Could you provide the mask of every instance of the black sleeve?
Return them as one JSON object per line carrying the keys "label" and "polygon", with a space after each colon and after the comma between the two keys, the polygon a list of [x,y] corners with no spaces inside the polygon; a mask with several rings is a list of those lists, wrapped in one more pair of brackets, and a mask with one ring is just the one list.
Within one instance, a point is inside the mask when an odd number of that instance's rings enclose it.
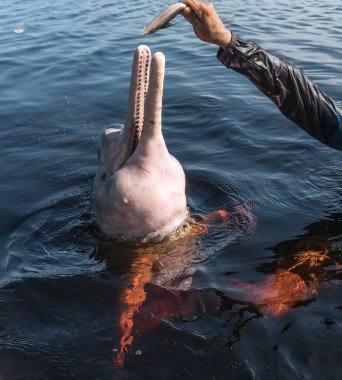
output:
{"label": "black sleeve", "polygon": [[328,146],[338,149],[342,149],[342,140],[341,117],[333,101],[325,94],[312,82],[307,78],[303,71],[292,65],[283,61],[276,57],[268,53],[261,47],[255,43],[243,41],[233,32],[230,45],[225,49],[220,48],[217,54],[217,58],[227,67],[232,69],[247,77],[268,97],[277,105],[279,109],[284,115],[306,131],[312,136]]}

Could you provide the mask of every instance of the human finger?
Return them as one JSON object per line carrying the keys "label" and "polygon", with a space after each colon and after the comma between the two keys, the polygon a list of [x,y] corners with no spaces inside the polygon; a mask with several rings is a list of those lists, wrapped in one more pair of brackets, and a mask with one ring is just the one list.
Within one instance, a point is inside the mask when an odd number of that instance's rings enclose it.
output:
{"label": "human finger", "polygon": [[206,15],[205,16],[209,15],[213,13],[216,13],[214,6],[211,2],[202,2],[201,5],[202,15]]}
{"label": "human finger", "polygon": [[193,23],[194,19],[196,16],[190,7],[186,7],[183,11],[182,14],[185,19],[191,24]]}
{"label": "human finger", "polygon": [[192,10],[196,15],[197,17],[201,18],[202,14],[202,4],[200,1],[196,0],[184,0],[183,3],[185,4],[192,9]]}

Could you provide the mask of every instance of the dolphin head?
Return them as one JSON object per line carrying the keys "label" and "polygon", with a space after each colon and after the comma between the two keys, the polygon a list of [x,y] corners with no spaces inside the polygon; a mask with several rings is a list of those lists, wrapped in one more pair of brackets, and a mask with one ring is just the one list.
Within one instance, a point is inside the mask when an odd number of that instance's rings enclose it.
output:
{"label": "dolphin head", "polygon": [[187,219],[187,208],[185,192],[185,175],[181,164],[168,152],[162,132],[162,104],[165,58],[162,53],[155,53],[152,58],[150,50],[147,46],[141,45],[135,51],[132,68],[128,110],[125,125],[114,125],[104,130],[101,135],[98,147],[99,168],[95,178],[93,193],[93,208],[96,222],[99,228],[106,236],[123,240],[134,240],[139,239],[146,241],[168,237]]}

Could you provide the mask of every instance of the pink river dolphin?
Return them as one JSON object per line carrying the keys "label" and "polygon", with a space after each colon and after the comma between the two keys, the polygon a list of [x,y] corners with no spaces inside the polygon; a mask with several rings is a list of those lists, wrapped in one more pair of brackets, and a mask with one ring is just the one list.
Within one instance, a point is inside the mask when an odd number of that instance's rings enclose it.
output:
{"label": "pink river dolphin", "polygon": [[132,69],[128,110],[125,125],[115,125],[105,129],[102,133],[98,148],[99,167],[95,179],[93,194],[93,208],[97,225],[103,234],[111,238],[126,241],[140,241],[147,242],[164,240],[175,235],[184,222],[184,230],[187,225],[188,214],[185,190],[185,175],[182,167],[178,160],[169,153],[162,134],[162,104],[165,58],[159,51],[152,56],[150,50],[147,46],[141,45],[135,51]]}

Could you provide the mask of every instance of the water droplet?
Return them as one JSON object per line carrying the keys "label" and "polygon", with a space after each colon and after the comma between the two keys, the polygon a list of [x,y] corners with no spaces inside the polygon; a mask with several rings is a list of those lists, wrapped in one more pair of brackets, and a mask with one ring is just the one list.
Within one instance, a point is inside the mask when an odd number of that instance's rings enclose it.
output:
{"label": "water droplet", "polygon": [[140,356],[142,355],[142,351],[139,349],[135,351],[135,355]]}

